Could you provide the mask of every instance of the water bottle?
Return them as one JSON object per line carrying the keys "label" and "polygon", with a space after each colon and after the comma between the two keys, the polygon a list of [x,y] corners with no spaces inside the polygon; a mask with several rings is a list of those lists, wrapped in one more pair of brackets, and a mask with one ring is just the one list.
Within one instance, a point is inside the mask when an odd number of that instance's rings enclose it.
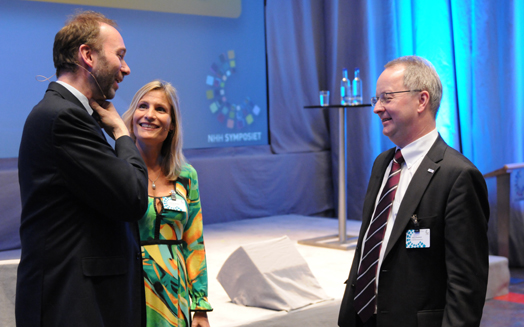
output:
{"label": "water bottle", "polygon": [[350,105],[351,103],[351,89],[350,82],[348,78],[348,72],[346,68],[343,69],[341,84],[341,104],[344,105]]}
{"label": "water bottle", "polygon": [[360,72],[359,68],[355,68],[354,74],[354,78],[352,82],[352,104],[362,104],[363,99],[362,92],[362,81],[360,78]]}

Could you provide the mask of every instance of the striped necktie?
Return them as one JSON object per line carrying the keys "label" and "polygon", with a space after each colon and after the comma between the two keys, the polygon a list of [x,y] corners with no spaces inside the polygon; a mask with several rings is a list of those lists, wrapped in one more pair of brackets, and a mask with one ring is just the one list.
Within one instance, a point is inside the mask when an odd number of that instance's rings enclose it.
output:
{"label": "striped necktie", "polygon": [[381,246],[383,241],[389,214],[393,203],[400,178],[401,166],[404,160],[399,148],[395,154],[391,170],[379,200],[364,243],[364,249],[358,273],[355,289],[355,308],[362,321],[365,322],[374,314],[376,303],[376,281],[377,269]]}

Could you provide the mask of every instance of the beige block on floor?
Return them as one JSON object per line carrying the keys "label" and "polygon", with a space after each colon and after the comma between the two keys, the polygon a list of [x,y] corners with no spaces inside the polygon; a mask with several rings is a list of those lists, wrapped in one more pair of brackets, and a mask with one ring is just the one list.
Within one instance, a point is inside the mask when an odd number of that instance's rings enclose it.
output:
{"label": "beige block on floor", "polygon": [[508,260],[506,257],[489,255],[489,268],[488,283],[486,295],[486,300],[491,299],[498,296],[506,295],[509,291],[508,287],[509,287],[510,276],[508,264]]}
{"label": "beige block on floor", "polygon": [[244,245],[238,248],[226,261],[218,274],[217,278],[231,299],[233,303],[249,306],[286,311],[297,309],[315,303],[331,299],[324,291],[312,273],[307,263],[287,236],[275,239]]}

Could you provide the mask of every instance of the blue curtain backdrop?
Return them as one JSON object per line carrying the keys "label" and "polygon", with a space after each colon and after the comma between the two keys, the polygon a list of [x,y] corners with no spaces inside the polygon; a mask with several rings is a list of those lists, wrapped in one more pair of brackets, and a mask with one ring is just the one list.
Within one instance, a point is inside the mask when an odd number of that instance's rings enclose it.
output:
{"label": "blue curtain backdrop", "polygon": [[[342,68],[360,68],[363,81],[365,101],[375,94],[375,83],[387,62],[399,56],[415,54],[429,59],[435,66],[444,83],[444,96],[437,122],[439,131],[450,145],[461,151],[485,174],[508,164],[523,162],[524,66],[522,62],[524,45],[524,1],[458,0],[380,0],[266,0],[266,17],[270,142],[270,146],[193,150],[186,153],[199,172],[202,198],[207,223],[291,213],[310,215],[328,213],[336,206],[338,183],[338,110],[304,109],[305,105],[318,104],[318,90],[330,89],[332,103],[339,102],[339,86]],[[358,108],[347,112],[347,157],[347,215],[349,219],[360,220],[363,201],[372,164],[376,156],[393,145],[382,133],[382,125],[370,108]],[[524,209],[520,218],[511,226],[512,240],[510,251],[524,247]],[[495,180],[488,179],[491,207],[495,208]],[[492,213],[489,232],[491,241],[496,234],[496,216]],[[18,216],[19,206],[13,208],[10,214],[0,214],[0,220]],[[16,174],[16,162],[12,161],[7,174]],[[516,206],[524,207],[524,201],[519,201]],[[9,197],[0,197],[10,203]]]}
{"label": "blue curtain backdrop", "polygon": [[[418,55],[426,58],[434,64],[443,82],[444,93],[437,121],[438,130],[449,145],[464,153],[484,174],[500,168],[506,164],[523,162],[524,149],[523,143],[524,75],[523,54],[524,46],[524,1],[458,0],[409,0],[361,0],[305,0],[283,1],[267,0],[268,59],[270,100],[270,137],[273,151],[278,153],[322,150],[331,148],[332,168],[335,191],[337,187],[338,113],[334,110],[304,110],[303,105],[318,104],[318,90],[330,89],[332,103],[339,102],[339,85],[343,68],[353,69],[359,66],[363,80],[365,101],[375,94],[375,83],[387,62],[399,56]],[[372,163],[376,156],[393,145],[382,133],[382,126],[370,109],[360,108],[349,111],[347,117],[348,183],[347,218],[360,220],[361,210]],[[494,208],[495,183],[488,180],[491,204]],[[493,215],[490,224],[490,237],[494,239],[496,228]],[[516,225],[512,228],[524,231],[522,226]]]}

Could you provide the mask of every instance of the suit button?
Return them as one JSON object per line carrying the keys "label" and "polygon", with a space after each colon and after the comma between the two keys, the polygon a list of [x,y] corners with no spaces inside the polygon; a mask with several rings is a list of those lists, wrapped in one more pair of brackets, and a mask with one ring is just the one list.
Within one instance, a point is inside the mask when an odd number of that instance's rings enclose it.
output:
{"label": "suit button", "polygon": [[136,255],[136,260],[140,260],[141,258],[141,253],[138,252]]}

